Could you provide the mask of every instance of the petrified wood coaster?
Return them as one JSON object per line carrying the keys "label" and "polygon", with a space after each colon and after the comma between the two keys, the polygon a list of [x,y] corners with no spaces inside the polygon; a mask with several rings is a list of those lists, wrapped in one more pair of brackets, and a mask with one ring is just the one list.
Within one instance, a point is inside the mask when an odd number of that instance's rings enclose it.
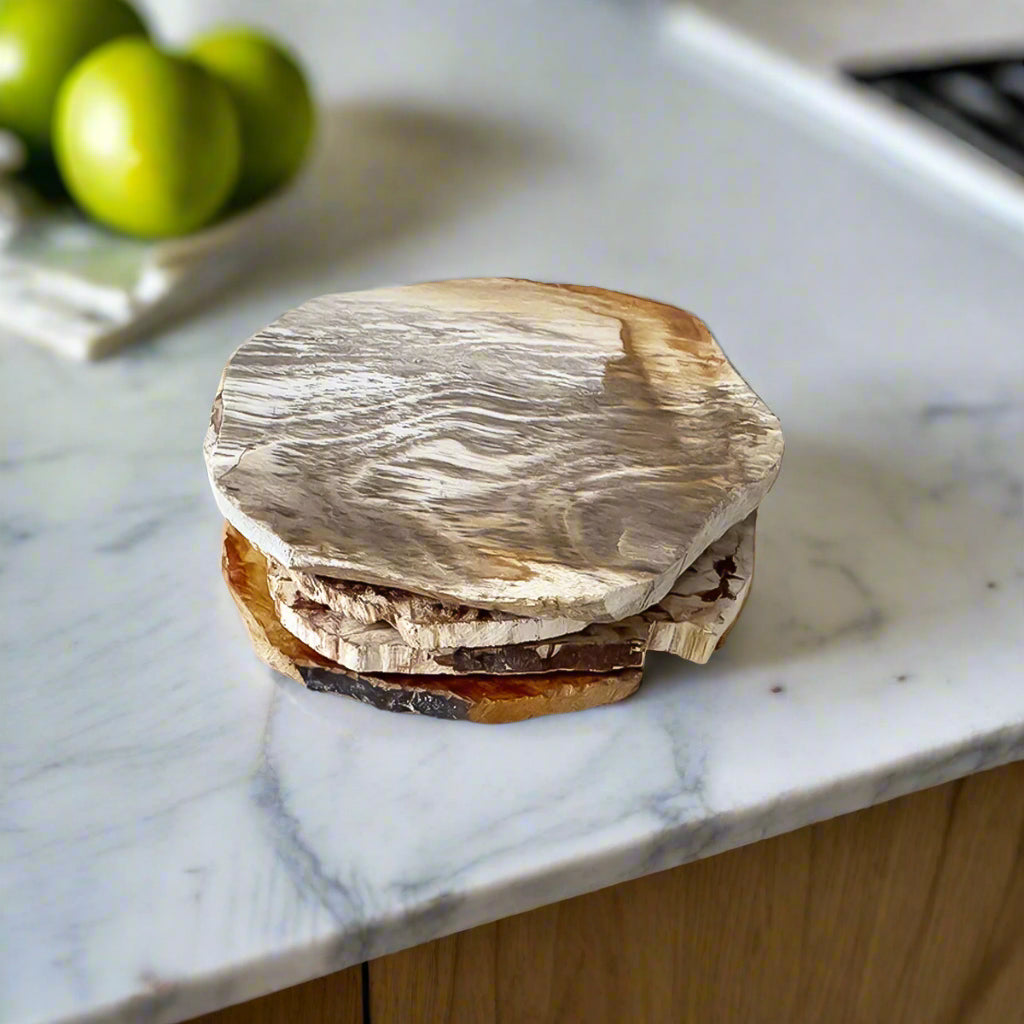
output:
{"label": "petrified wood coaster", "polygon": [[712,544],[677,581],[670,592],[656,605],[642,614],[651,624],[647,650],[666,652],[697,663],[706,663],[714,651],[723,644],[727,635],[735,624],[748,598],[754,575],[756,511]]}
{"label": "petrified wood coaster", "polygon": [[284,628],[277,617],[266,580],[266,561],[263,555],[229,524],[225,524],[222,546],[221,567],[226,584],[244,622],[257,655],[274,670],[302,682],[300,668],[315,667],[333,668],[331,661],[309,647]]}
{"label": "petrified wood coaster", "polygon": [[290,569],[407,590],[455,603],[537,618],[616,622],[660,600],[687,566],[716,538],[755,509],[777,475],[783,444],[777,420],[735,371],[701,320],[671,306],[602,289],[483,278],[320,297],[286,314],[237,349],[224,371],[204,449],[211,483],[223,516],[256,546]]}
{"label": "petrified wood coaster", "polygon": [[417,713],[445,719],[464,719],[485,724],[503,724],[535,717],[583,710],[616,702],[632,695],[640,687],[642,669],[628,669],[606,673],[580,673],[560,672],[547,675],[506,676],[472,675],[444,677],[415,677],[396,675],[365,675],[311,668],[301,670],[308,689],[345,694],[384,710]]}
{"label": "petrified wood coaster", "polygon": [[[562,670],[599,671],[642,666],[646,649],[666,651],[697,662],[705,662],[738,616],[752,580],[756,512],[752,514],[713,544],[683,573],[660,603],[617,624],[592,624],[581,631],[557,638],[507,645],[425,650],[408,644],[396,628],[381,621],[370,624],[347,617],[308,598],[286,571],[269,567],[268,584],[278,618],[287,630],[331,661],[360,672],[447,674],[479,672],[498,673],[536,673]],[[379,606],[388,613],[413,596],[391,592],[389,604]],[[372,595],[362,607],[378,607]]]}
{"label": "petrified wood coaster", "polygon": [[382,588],[359,582],[332,579],[304,572],[287,570],[279,563],[271,561],[269,575],[272,593],[276,582],[294,587],[298,593],[314,604],[324,606],[345,619],[368,625],[386,622],[393,626],[408,645],[425,650],[434,650],[461,647],[482,647],[515,644],[561,636],[583,629],[588,623],[568,618],[537,618],[443,602],[394,588]]}
{"label": "petrified wood coaster", "polygon": [[494,724],[589,708],[622,700],[638,690],[643,671],[628,669],[608,673],[558,672],[526,676],[460,675],[439,678],[351,673],[337,666],[290,634],[278,620],[267,584],[266,558],[230,525],[226,523],[222,553],[222,568],[229,591],[241,614],[257,654],[271,667],[315,689],[341,693],[385,709]]}
{"label": "petrified wood coaster", "polygon": [[647,643],[646,631],[627,624],[594,624],[583,631],[554,638],[515,644],[475,647],[457,647],[431,651],[409,645],[395,628],[386,623],[366,624],[345,617],[300,595],[292,582],[270,574],[268,581],[279,620],[290,632],[332,661],[356,671],[426,674],[502,673],[539,673],[564,670],[605,671],[628,667],[642,667]]}

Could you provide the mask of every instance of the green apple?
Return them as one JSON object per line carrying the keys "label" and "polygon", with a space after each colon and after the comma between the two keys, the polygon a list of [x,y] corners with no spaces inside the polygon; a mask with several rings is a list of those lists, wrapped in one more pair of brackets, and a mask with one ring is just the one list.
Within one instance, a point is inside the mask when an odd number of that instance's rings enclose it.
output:
{"label": "green apple", "polygon": [[234,202],[241,205],[253,202],[281,185],[293,176],[300,166],[308,148],[313,128],[314,112],[307,82],[298,64],[280,45],[259,32],[243,27],[231,27],[217,30],[195,40],[190,47],[191,56],[218,77],[229,91],[239,113],[242,147],[242,161]]}
{"label": "green apple", "polygon": [[142,38],[128,38],[112,41],[86,57],[70,74],[59,92],[54,124],[54,144],[58,167],[73,198],[96,220],[123,232],[148,238],[186,234],[208,224],[227,202],[236,184],[240,162],[240,137],[237,113],[226,88],[206,70],[190,60],[164,53]]}
{"label": "green apple", "polygon": [[0,4],[0,126],[18,135],[35,158],[45,157],[50,148],[52,115],[56,96],[64,78],[79,60],[99,45],[124,35],[146,35],[146,27],[134,9],[123,0],[7,0]]}

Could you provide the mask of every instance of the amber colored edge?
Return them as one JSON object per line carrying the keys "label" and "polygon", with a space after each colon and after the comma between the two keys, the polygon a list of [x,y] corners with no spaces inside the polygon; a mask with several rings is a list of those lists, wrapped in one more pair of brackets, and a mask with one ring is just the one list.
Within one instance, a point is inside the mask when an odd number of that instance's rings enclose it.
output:
{"label": "amber colored edge", "polygon": [[[225,582],[244,623],[256,654],[272,669],[305,684],[328,673],[332,681],[330,686],[315,686],[367,701],[367,690],[382,697],[398,688],[408,692],[439,696],[436,705],[450,710],[436,717],[465,719],[486,724],[503,724],[540,716],[583,710],[623,700],[638,690],[644,673],[638,668],[605,673],[553,673],[528,677],[462,676],[433,677],[423,684],[408,676],[353,673],[326,659],[286,630],[278,618],[267,584],[267,564],[264,556],[227,522],[223,534],[221,564]],[[430,700],[421,703],[429,708]]]}

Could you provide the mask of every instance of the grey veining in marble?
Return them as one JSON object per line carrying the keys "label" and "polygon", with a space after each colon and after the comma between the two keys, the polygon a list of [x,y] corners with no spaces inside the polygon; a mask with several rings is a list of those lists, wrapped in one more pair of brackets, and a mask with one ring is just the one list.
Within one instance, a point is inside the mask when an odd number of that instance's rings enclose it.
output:
{"label": "grey veining in marble", "polygon": [[756,508],[777,476],[784,446],[778,421],[735,370],[700,319],[675,307],[598,288],[507,279],[469,279],[322,296],[288,312],[239,347],[223,372],[205,448],[211,483],[223,516],[257,547],[289,568],[409,590],[445,600],[536,617],[616,622],[656,602],[709,543]]}
{"label": "grey veining in marble", "polygon": [[[5,340],[0,350],[0,1011],[4,1024],[168,1024],[386,952],[1024,757],[1024,345],[1024,240],[970,206],[858,146],[839,147],[815,116],[748,84],[744,67],[712,64],[699,46],[659,49],[649,4],[326,3],[262,6],[267,27],[296,42],[330,102],[385,101],[407,112],[340,146],[323,202],[339,179],[359,186],[342,206],[318,206],[265,267],[186,325],[106,362],[80,366]],[[757,575],[739,626],[705,667],[651,654],[642,691],[616,706],[493,729],[388,714],[284,681],[256,662],[217,568],[221,525],[196,448],[206,429],[213,383],[236,343],[309,295],[399,281],[489,273],[594,281],[700,310],[786,426],[787,456],[778,484],[759,509]],[[232,13],[225,0],[183,0],[158,11],[165,36],[179,39]],[[431,142],[438,121],[476,126]],[[494,167],[481,138],[515,154]]]}

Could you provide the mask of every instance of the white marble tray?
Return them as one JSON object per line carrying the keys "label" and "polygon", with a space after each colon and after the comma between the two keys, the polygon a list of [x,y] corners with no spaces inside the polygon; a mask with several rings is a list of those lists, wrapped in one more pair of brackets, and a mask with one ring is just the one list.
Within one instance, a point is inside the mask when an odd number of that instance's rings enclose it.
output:
{"label": "white marble tray", "polygon": [[21,162],[18,146],[7,134],[0,137],[0,328],[75,359],[95,359],[141,337],[218,288],[241,271],[287,222],[297,185],[188,237],[163,241],[143,241],[110,232],[81,215],[70,203],[48,203],[22,182],[3,174]]}

